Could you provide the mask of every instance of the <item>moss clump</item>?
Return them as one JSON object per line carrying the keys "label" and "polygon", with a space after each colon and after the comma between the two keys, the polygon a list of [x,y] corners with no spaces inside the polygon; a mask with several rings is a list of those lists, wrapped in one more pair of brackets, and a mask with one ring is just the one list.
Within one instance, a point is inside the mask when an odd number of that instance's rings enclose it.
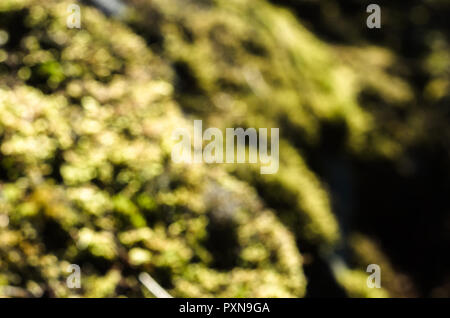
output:
{"label": "moss clump", "polygon": [[[361,237],[348,241],[349,206],[336,208],[338,199],[331,197],[325,180],[337,180],[340,188],[353,176],[344,163],[360,163],[366,160],[399,165],[407,161],[407,148],[425,139],[426,118],[419,112],[405,112],[405,106],[416,101],[410,84],[392,72],[399,58],[389,51],[375,47],[332,46],[317,39],[290,12],[260,0],[127,0],[131,8],[121,21],[106,17],[93,7],[82,5],[82,29],[67,29],[66,24],[68,1],[7,0],[0,3],[0,280],[0,295],[71,296],[151,296],[136,279],[142,270],[149,273],[175,297],[302,297],[306,290],[302,251],[310,269],[325,261],[338,287],[349,296],[387,296],[387,290],[367,290],[364,262],[383,262],[389,278],[395,271],[373,243]],[[174,165],[169,157],[173,143],[171,132],[176,128],[189,127],[193,119],[202,119],[209,127],[280,128],[280,168],[276,175],[261,175],[256,165]],[[448,83],[448,73],[440,70],[449,63],[443,44],[426,59],[425,67],[435,75],[425,90],[429,100],[442,100]],[[82,290],[69,290],[65,284],[66,270],[71,262],[82,266]],[[327,260],[348,242],[356,256],[351,269]],[[391,295],[404,295],[397,286],[386,284]],[[363,251],[365,247],[376,252],[372,258]],[[397,120],[404,112],[406,120]]]}
{"label": "moss clump", "polygon": [[[10,295],[21,291],[37,296],[139,296],[148,295],[136,278],[141,271],[147,271],[174,296],[216,296],[245,297],[268,296],[298,297],[304,295],[306,283],[302,270],[302,261],[292,235],[260,201],[252,188],[234,178],[222,169],[173,165],[170,160],[171,132],[174,128],[187,125],[174,98],[170,67],[147,48],[144,41],[121,24],[107,19],[95,9],[83,7],[83,30],[70,30],[65,27],[67,2],[11,1],[2,5],[0,15],[19,17],[13,22],[1,19],[0,28],[14,40],[6,43],[8,55],[0,64],[0,127],[1,149],[0,208],[3,224],[0,228],[0,282],[2,295]],[[66,287],[67,268],[70,263],[79,264],[82,270],[82,288],[77,291]],[[23,32],[16,33],[17,24]]]}

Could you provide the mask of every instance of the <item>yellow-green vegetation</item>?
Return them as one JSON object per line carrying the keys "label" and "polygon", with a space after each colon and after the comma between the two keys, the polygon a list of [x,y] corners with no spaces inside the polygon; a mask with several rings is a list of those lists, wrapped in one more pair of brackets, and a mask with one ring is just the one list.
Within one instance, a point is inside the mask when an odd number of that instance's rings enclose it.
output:
{"label": "yellow-green vegetation", "polygon": [[[8,218],[9,224],[0,229],[0,269],[2,286],[21,286],[33,295],[68,296],[78,294],[86,296],[143,296],[143,288],[137,280],[139,271],[146,271],[155,276],[174,296],[295,297],[304,295],[306,283],[302,270],[301,258],[292,235],[277,219],[272,211],[266,210],[252,188],[218,168],[175,166],[170,161],[171,132],[174,128],[186,125],[172,96],[173,88],[167,66],[145,46],[145,42],[120,23],[110,21],[94,9],[83,7],[83,31],[69,30],[65,27],[67,1],[42,3],[31,1],[25,4],[2,5],[2,14],[7,14],[12,20],[2,20],[2,29],[9,34],[17,24],[23,23],[25,30],[16,43],[8,42],[8,55],[2,64],[9,69],[8,74],[3,73],[0,94],[1,163],[1,213]],[[67,267],[71,262],[82,266],[83,284],[81,291],[66,288]]]}
{"label": "yellow-green vegetation", "polygon": [[[339,239],[339,229],[331,210],[327,194],[316,177],[305,163],[301,152],[302,146],[313,147],[320,143],[322,125],[329,123],[345,126],[348,131],[345,142],[349,152],[359,154],[393,158],[400,154],[402,149],[401,142],[385,135],[376,128],[372,115],[364,110],[358,103],[358,93],[369,86],[380,95],[393,99],[407,100],[410,96],[408,85],[400,79],[387,74],[386,69],[395,62],[395,58],[382,50],[374,48],[361,52],[354,50],[334,50],[316,38],[301,25],[289,11],[272,6],[265,1],[221,0],[209,1],[157,0],[153,1],[131,1],[137,8],[129,19],[131,25],[142,32],[150,42],[157,42],[157,34],[165,38],[158,47],[164,57],[172,62],[176,71],[191,81],[177,85],[175,96],[181,107],[193,117],[206,118],[213,127],[282,127],[280,149],[280,170],[276,175],[262,176],[250,167],[230,167],[238,176],[263,189],[265,200],[278,202],[284,207],[277,212],[293,227],[295,234],[317,244],[334,245]],[[363,74],[357,58],[371,62]],[[369,58],[361,57],[362,54],[372,54]],[[351,63],[346,63],[345,58],[350,56]]]}
{"label": "yellow-green vegetation", "polygon": [[[82,29],[66,28],[67,8],[72,1],[2,0],[0,7],[0,216],[0,282],[0,295],[16,294],[59,297],[152,296],[137,279],[139,272],[146,271],[174,297],[305,297],[307,282],[303,269],[302,242],[318,254],[328,255],[342,240],[340,226],[332,209],[327,188],[309,166],[301,150],[320,147],[324,125],[343,125],[347,131],[343,141],[345,151],[354,156],[370,156],[393,160],[402,155],[404,141],[414,139],[416,135],[394,136],[379,127],[372,113],[361,107],[358,98],[362,90],[369,89],[394,105],[405,103],[412,99],[409,85],[386,71],[395,63],[395,56],[378,48],[362,50],[330,47],[306,30],[290,12],[260,0],[129,0],[132,8],[123,22],[106,17],[96,9],[82,5]],[[256,166],[182,165],[171,162],[172,130],[188,126],[199,117],[213,127],[280,127],[280,169],[276,175],[260,175]],[[387,290],[368,290],[365,283],[366,272],[357,269],[339,268],[335,279],[349,296],[387,296]],[[78,290],[66,287],[68,264],[79,264],[82,269],[82,288]],[[439,94],[442,85],[435,83],[430,88],[430,96]],[[373,62],[363,66],[361,60]]]}

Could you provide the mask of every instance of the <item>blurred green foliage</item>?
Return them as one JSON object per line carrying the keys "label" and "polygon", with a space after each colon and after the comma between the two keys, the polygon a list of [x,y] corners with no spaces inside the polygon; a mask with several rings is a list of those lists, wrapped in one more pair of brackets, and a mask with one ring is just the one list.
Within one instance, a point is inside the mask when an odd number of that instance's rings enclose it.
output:
{"label": "blurred green foliage", "polygon": [[[143,40],[119,23],[110,21],[95,10],[83,7],[83,30],[70,30],[65,27],[66,8],[69,2],[12,2],[8,5],[2,4],[2,14],[21,17],[1,26],[4,31],[12,35],[17,24],[23,23],[24,32],[16,43],[6,42],[8,56],[2,66],[8,69],[8,75],[1,76],[4,87],[0,90],[1,164],[1,213],[9,219],[9,225],[0,229],[0,260],[1,286],[20,286],[35,296],[139,296],[146,295],[137,278],[139,271],[148,271],[175,296],[283,297],[302,296],[306,289],[299,254],[292,235],[261,202],[250,187],[217,168],[173,166],[170,160],[171,132],[174,128],[187,125],[172,97],[173,86],[170,82],[170,68],[147,49]],[[70,290],[65,285],[68,263],[80,264],[82,271],[82,291]]]}
{"label": "blurred green foliage", "polygon": [[[368,91],[392,108],[400,109],[414,100],[413,88],[405,79],[391,71],[398,61],[396,54],[383,48],[332,46],[318,39],[300,23],[292,13],[261,0],[129,0],[130,11],[124,21],[107,18],[95,8],[82,5],[82,26],[80,30],[66,28],[68,1],[6,0],[0,4],[0,215],[0,263],[0,295],[8,295],[8,286],[20,287],[11,295],[66,297],[152,296],[136,279],[141,271],[146,271],[175,297],[305,297],[307,283],[301,251],[305,250],[311,262],[332,252],[346,239],[331,205],[328,189],[311,167],[304,153],[322,147],[326,126],[345,126],[345,134],[335,142],[350,157],[399,162],[404,160],[407,147],[421,139],[426,120],[415,112],[407,123],[415,128],[405,133],[401,123],[380,121],[377,111],[362,106],[361,95]],[[177,127],[189,127],[192,118],[201,118],[213,127],[281,127],[279,172],[274,175],[260,175],[256,166],[181,165],[170,162],[171,132]],[[370,259],[360,246],[376,250],[384,261],[394,282],[397,278],[394,270],[384,254],[367,238],[357,235],[351,246],[362,262],[355,269],[339,268],[334,272],[336,283],[350,296],[406,295],[395,283],[382,290],[366,289],[364,261]],[[442,97],[448,84],[448,75],[440,73],[448,58],[435,52],[427,64],[440,76],[428,90],[432,98]],[[79,264],[82,269],[82,290],[69,290],[65,282],[68,264]]]}

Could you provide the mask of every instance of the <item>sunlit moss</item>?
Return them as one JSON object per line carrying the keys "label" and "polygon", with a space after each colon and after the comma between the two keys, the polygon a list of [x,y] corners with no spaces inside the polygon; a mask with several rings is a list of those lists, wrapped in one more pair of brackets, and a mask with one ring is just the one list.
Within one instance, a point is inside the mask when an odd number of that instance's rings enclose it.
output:
{"label": "sunlit moss", "polygon": [[[8,60],[16,71],[12,85],[4,74],[0,77],[0,104],[1,164],[5,172],[0,182],[0,206],[10,225],[0,228],[1,284],[5,286],[19,286],[37,297],[43,290],[56,297],[79,296],[96,297],[121,295],[119,286],[130,292],[126,296],[145,296],[137,277],[141,271],[147,271],[175,296],[277,296],[296,297],[304,295],[306,282],[302,269],[301,259],[293,237],[271,210],[263,210],[263,204],[250,186],[236,179],[220,168],[175,166],[168,159],[172,143],[170,132],[175,128],[189,125],[173,97],[174,87],[171,68],[147,48],[145,41],[118,22],[109,20],[92,8],[83,7],[83,29],[78,31],[65,28],[66,7],[69,1],[29,2],[9,1],[7,6],[3,1],[1,8],[12,15],[27,7],[22,23],[34,26],[19,38],[21,45],[9,51]],[[213,245],[220,240],[214,227],[221,227],[221,210],[229,216],[224,225],[236,227],[236,233],[229,233],[236,253],[225,256],[231,267],[220,269],[220,251]],[[69,263],[80,264],[82,271],[82,289],[70,291],[65,283]],[[254,246],[270,257],[256,258],[250,252]],[[30,265],[35,269],[29,281],[22,280]],[[248,228],[249,220],[264,220],[260,225]],[[0,28],[12,33],[13,25],[0,23]],[[190,274],[197,267],[202,269],[200,277]],[[223,284],[231,286],[225,291],[220,291]],[[242,233],[252,238],[243,238]]]}

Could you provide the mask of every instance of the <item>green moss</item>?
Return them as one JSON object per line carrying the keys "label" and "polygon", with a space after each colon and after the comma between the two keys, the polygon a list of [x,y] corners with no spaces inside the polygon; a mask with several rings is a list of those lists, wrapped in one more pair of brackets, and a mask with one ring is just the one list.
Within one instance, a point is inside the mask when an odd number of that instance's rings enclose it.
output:
{"label": "green moss", "polygon": [[[120,23],[109,20],[92,8],[83,7],[83,29],[78,31],[65,28],[66,5],[70,2],[50,1],[43,4],[33,0],[23,4],[14,1],[1,8],[9,14],[21,14],[17,24],[32,25],[19,39],[19,45],[9,49],[7,63],[11,70],[8,74],[0,73],[0,111],[2,175],[0,182],[0,211],[8,220],[9,226],[0,228],[0,269],[3,286],[17,286],[37,295],[39,289],[51,296],[146,296],[136,278],[141,271],[147,271],[175,296],[304,296],[306,283],[300,256],[293,237],[272,211],[265,209],[251,187],[227,173],[224,169],[201,166],[194,170],[187,166],[174,165],[168,160],[173,142],[170,133],[174,128],[188,125],[173,95],[174,87],[170,67],[147,48],[145,41]],[[82,289],[72,291],[66,287],[67,267],[70,262],[81,265]],[[222,255],[215,244],[223,238],[215,236],[231,223],[237,230],[229,234],[235,252]],[[13,33],[13,25],[0,23],[0,28]],[[231,219],[224,221],[216,216],[225,210]],[[30,76],[21,76],[24,66],[30,70]],[[263,257],[252,257],[255,246]],[[251,227],[248,222],[263,222]],[[222,200],[223,194],[233,200]]]}
{"label": "green moss", "polygon": [[[325,183],[313,169],[315,154],[326,148],[326,127],[342,127],[342,134],[334,137],[331,148],[351,158],[374,158],[395,161],[402,157],[408,145],[420,140],[424,122],[420,115],[409,116],[405,123],[416,129],[404,130],[398,122],[381,120],[385,110],[377,111],[381,103],[400,111],[415,97],[409,84],[389,71],[399,59],[388,51],[373,47],[355,48],[331,46],[316,38],[290,12],[260,0],[128,0],[134,7],[123,22],[108,18],[92,7],[82,5],[82,29],[67,29],[66,22],[68,1],[7,0],[0,5],[0,221],[0,285],[21,287],[37,297],[44,291],[50,296],[150,296],[136,279],[141,271],[146,271],[175,297],[300,297],[305,295],[307,278],[303,272],[303,248],[318,258],[335,248],[344,239]],[[190,127],[191,120],[200,118],[213,127],[280,128],[280,168],[276,175],[261,175],[256,165],[184,165],[171,163],[172,132],[175,128]],[[334,270],[335,280],[349,296],[387,296],[386,290],[370,290],[365,287],[366,273],[343,266]],[[426,87],[428,99],[442,99],[448,84],[446,74],[439,71],[448,61],[444,46],[427,58],[426,67],[438,77]],[[69,290],[65,283],[69,263],[79,264],[82,269],[82,290]],[[361,92],[374,94],[382,103],[361,102]],[[352,248],[362,254],[360,246],[374,246],[359,239]],[[372,262],[371,258],[360,254],[360,259]]]}

